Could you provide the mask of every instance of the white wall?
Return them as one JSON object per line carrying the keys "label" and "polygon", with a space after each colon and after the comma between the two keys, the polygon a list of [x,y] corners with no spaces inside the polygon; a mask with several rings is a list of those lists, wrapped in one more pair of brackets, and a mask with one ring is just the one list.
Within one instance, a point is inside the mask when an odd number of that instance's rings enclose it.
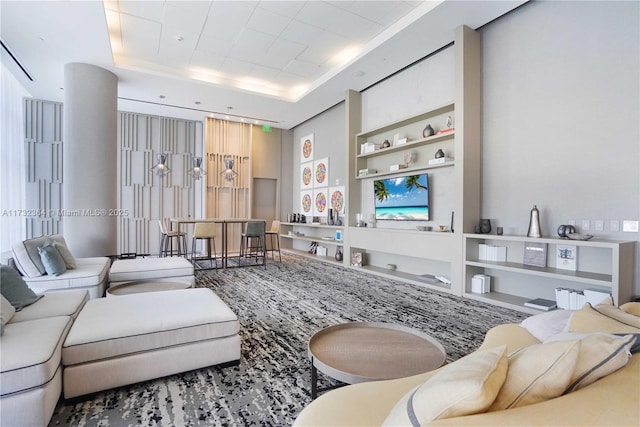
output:
{"label": "white wall", "polygon": [[[625,240],[639,240],[638,233],[611,232],[609,221],[640,220],[640,128],[638,124],[640,96],[639,2],[532,2],[482,29],[483,53],[483,166],[482,215],[505,228],[505,233],[527,234],[530,210],[535,203],[540,210],[543,235],[554,235],[558,226],[574,219],[580,232],[594,234],[598,237]],[[604,231],[594,231],[594,220],[604,220]],[[591,230],[581,229],[582,220],[591,220]],[[636,294],[640,294],[640,273],[636,273]],[[636,272],[640,263],[636,254]]]}

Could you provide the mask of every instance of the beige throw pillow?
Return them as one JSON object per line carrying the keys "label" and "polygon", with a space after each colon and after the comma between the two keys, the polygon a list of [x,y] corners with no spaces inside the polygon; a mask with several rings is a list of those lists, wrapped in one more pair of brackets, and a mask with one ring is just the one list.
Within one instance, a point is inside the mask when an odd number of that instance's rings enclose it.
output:
{"label": "beige throw pillow", "polygon": [[476,352],[462,358],[442,368],[424,383],[407,393],[394,407],[384,422],[383,426],[406,426],[427,424],[437,419],[448,418],[484,412],[490,406],[503,383],[507,373],[507,366],[506,345]]}
{"label": "beige throw pillow", "polygon": [[620,336],[604,333],[565,333],[553,337],[547,342],[579,339],[581,344],[575,368],[570,380],[566,393],[578,390],[618,370],[627,364],[631,356],[630,349],[635,344],[637,336],[632,334]]}
{"label": "beige throw pillow", "polygon": [[631,333],[640,333],[640,317],[625,312],[615,306],[607,304],[600,304],[594,307],[586,303],[583,308],[575,312],[570,321],[568,331],[571,332],[601,332],[626,334]]}
{"label": "beige throw pillow", "polygon": [[509,356],[509,366],[506,380],[497,397],[488,411],[496,411],[534,404],[543,401],[562,395],[568,386],[575,368],[580,347],[580,340],[553,342],[546,344],[537,344],[522,348]]}
{"label": "beige throw pillow", "polygon": [[74,269],[77,267],[76,260],[67,247],[66,244],[57,241],[53,242],[53,246],[57,249],[64,261],[67,269]]}
{"label": "beige throw pillow", "polygon": [[629,302],[620,306],[620,309],[625,312],[632,315],[636,316],[640,316],[640,302]]}

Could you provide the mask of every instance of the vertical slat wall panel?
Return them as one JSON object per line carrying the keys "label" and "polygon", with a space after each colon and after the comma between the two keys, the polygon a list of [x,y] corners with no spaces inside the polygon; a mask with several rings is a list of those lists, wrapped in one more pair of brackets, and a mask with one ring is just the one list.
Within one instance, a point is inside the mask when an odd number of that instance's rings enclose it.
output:
{"label": "vertical slat wall panel", "polygon": [[24,123],[25,137],[24,144],[26,167],[25,200],[25,218],[27,238],[35,237],[48,234],[62,233],[62,219],[60,215],[62,207],[62,198],[63,162],[62,158],[63,142],[62,122],[63,118],[63,107],[61,103],[31,99],[24,99]]}
{"label": "vertical slat wall panel", "polygon": [[[198,126],[202,126],[201,122],[123,112],[119,112],[119,119],[120,181],[119,209],[128,211],[128,216],[121,219],[118,240],[119,252],[131,252],[157,254],[160,240],[158,220],[162,218],[185,216],[195,217],[195,196],[188,172],[192,156],[198,155],[195,151]],[[171,171],[167,176],[159,177],[150,172],[156,160],[156,154],[167,153],[169,157],[169,167]]]}
{"label": "vertical slat wall panel", "polygon": [[[206,193],[205,208],[207,217],[220,217],[243,218],[249,217],[251,212],[249,204],[251,188],[250,163],[252,125],[211,118],[207,118],[205,130],[205,145]],[[234,225],[229,227],[229,251],[235,251],[239,249],[239,235],[242,230],[241,226]],[[224,156],[230,156],[234,161],[234,171],[238,174],[232,182],[226,181],[222,175],[225,170]]]}

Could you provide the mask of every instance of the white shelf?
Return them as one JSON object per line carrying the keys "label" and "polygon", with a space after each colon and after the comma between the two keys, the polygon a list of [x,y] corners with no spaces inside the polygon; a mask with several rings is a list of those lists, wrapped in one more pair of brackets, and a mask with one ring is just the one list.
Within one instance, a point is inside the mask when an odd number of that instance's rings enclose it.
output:
{"label": "white shelf", "polygon": [[450,161],[444,163],[432,165],[419,165],[394,171],[388,171],[369,174],[355,177],[356,180],[364,179],[368,179],[383,176],[395,175],[400,174],[406,174],[415,171],[421,171],[431,169],[446,167],[454,166],[456,161]]}
{"label": "white shelf", "polygon": [[282,238],[296,240],[311,242],[325,243],[325,244],[337,246],[341,246],[345,243],[341,241],[336,241],[335,239],[327,240],[320,237],[298,236],[293,235],[281,234],[280,237]]}
{"label": "white shelf", "polygon": [[[538,294],[542,297],[554,294],[558,283],[569,282],[571,288],[582,290],[596,286],[610,291],[617,305],[628,301],[633,290],[631,289],[634,242],[627,241],[594,239],[588,240],[573,240],[549,237],[537,238],[510,235],[464,234],[464,271],[465,281],[464,296],[529,313],[539,313],[543,311],[523,306],[525,302],[532,299],[532,295],[526,296],[522,293]],[[501,280],[500,291],[487,294],[469,293],[472,275],[483,272],[490,272]],[[544,268],[522,264],[524,245],[527,241],[550,245],[547,252],[547,264]],[[555,249],[556,245],[572,245],[578,247],[578,271],[555,268]],[[478,259],[478,246],[481,242],[507,246],[507,262],[495,262]],[[528,278],[534,278],[533,287],[523,288],[521,283]],[[499,272],[506,272],[518,275],[522,279],[513,279],[508,276],[501,277]]]}
{"label": "white shelf", "polygon": [[364,138],[387,132],[418,122],[421,122],[430,118],[444,114],[448,112],[453,112],[455,105],[454,101],[446,104],[436,107],[417,115],[412,116],[375,128],[357,134],[356,136],[360,138]]}
{"label": "white shelf", "polygon": [[290,253],[305,257],[317,260],[328,263],[342,265],[343,261],[337,261],[334,256],[326,255],[328,256],[321,256],[304,251],[295,249],[287,248],[280,249],[284,252]]}
{"label": "white shelf", "polygon": [[297,223],[281,222],[281,225],[292,226],[308,227],[319,228],[323,228],[340,229],[344,227],[345,226],[332,225],[313,223]]}
{"label": "white shelf", "polygon": [[401,145],[397,145],[379,149],[371,152],[365,153],[360,154],[355,157],[359,158],[368,158],[388,154],[392,152],[404,150],[411,148],[443,141],[455,138],[455,131],[445,133],[431,136],[411,141]]}
{"label": "white shelf", "polygon": [[395,271],[371,265],[365,265],[361,267],[351,266],[349,267],[358,270],[363,270],[369,273],[382,277],[398,280],[403,282],[438,290],[445,291],[450,291],[451,285],[440,282],[441,283],[431,283],[418,279],[416,275],[400,271]]}

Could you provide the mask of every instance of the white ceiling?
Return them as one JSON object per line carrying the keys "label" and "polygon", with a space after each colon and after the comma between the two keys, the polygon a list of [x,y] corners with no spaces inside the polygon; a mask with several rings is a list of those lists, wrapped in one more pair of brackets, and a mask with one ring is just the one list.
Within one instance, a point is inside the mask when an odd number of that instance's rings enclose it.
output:
{"label": "white ceiling", "polygon": [[118,76],[119,109],[201,120],[209,112],[254,121],[288,129],[341,101],[347,89],[362,90],[451,42],[456,27],[463,24],[476,28],[522,4],[525,0],[493,1],[216,1],[207,0],[185,1],[28,1],[0,0],[0,28],[2,41],[35,81],[29,81],[3,49],[2,59],[35,98],[63,102],[63,65],[72,62],[88,63],[108,69]]}

